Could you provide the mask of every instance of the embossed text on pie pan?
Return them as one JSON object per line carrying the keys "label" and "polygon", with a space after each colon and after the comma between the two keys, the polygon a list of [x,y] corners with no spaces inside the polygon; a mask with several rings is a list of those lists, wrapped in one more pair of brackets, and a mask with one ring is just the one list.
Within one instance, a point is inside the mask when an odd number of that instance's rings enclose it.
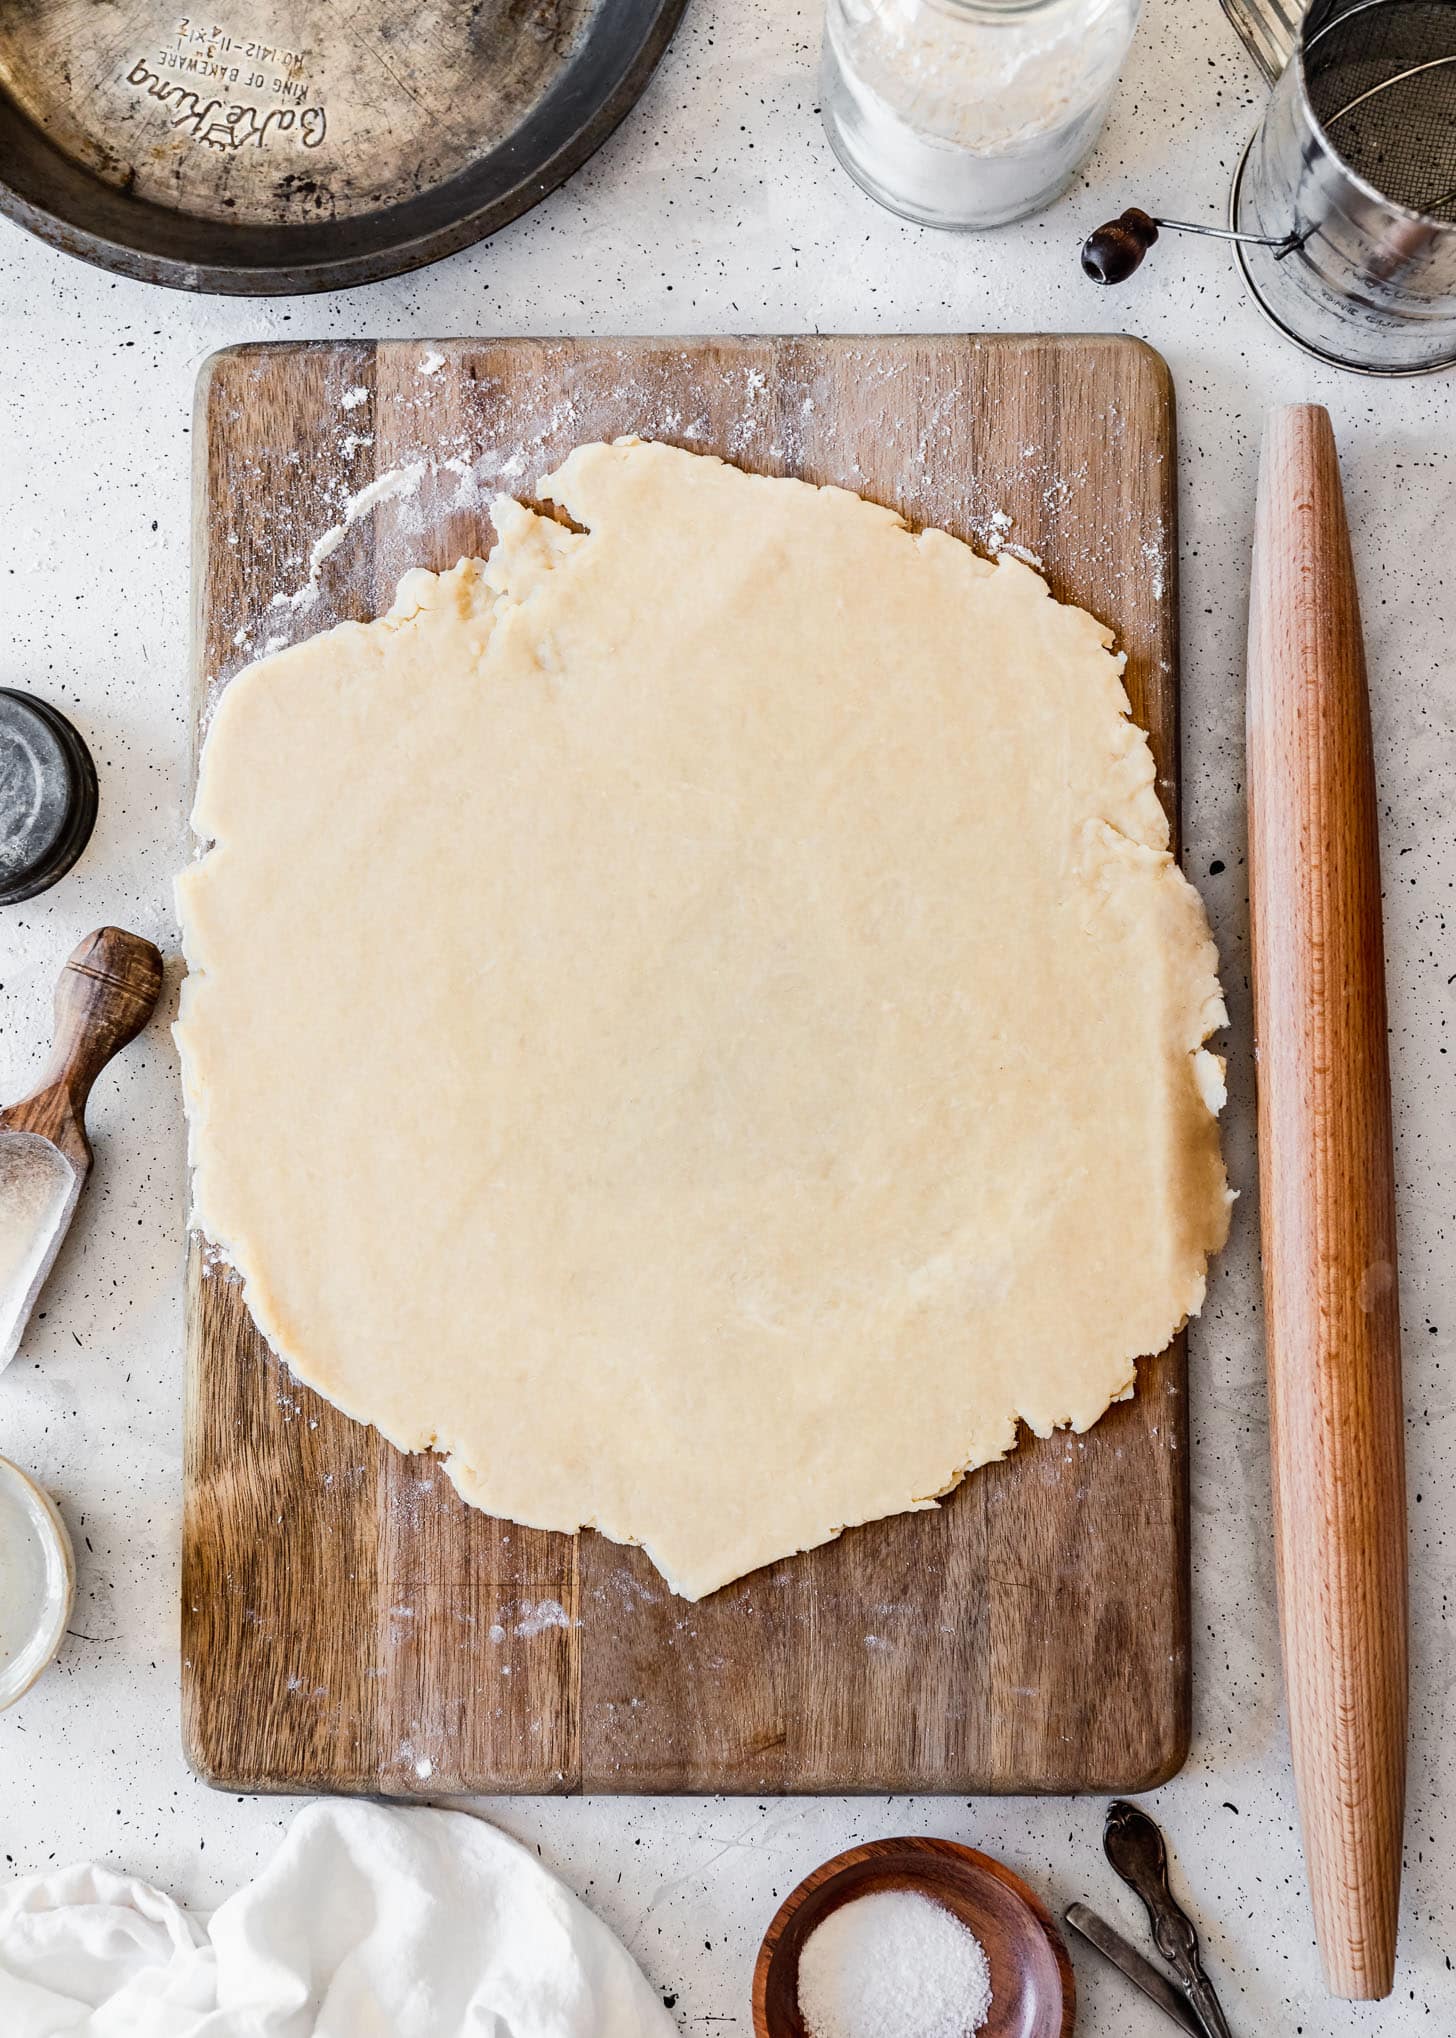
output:
{"label": "embossed text on pie pan", "polygon": [[584,162],[632,107],[666,46],[685,0],[446,0],[399,11],[378,0],[336,9],[294,0],[223,0],[218,12],[191,17],[155,0],[124,0],[102,9],[85,0],[20,0],[0,11],[0,210],[60,249],[131,277],[186,289],[243,295],[288,294],[358,285],[426,264],[486,236],[536,203]]}

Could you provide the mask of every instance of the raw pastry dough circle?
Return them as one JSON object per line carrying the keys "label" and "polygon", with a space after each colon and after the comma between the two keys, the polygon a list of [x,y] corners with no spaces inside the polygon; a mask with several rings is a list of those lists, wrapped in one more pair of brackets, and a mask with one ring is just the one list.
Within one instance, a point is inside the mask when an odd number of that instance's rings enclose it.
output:
{"label": "raw pastry dough circle", "polygon": [[1202,1301],[1206,1256],[1224,1241],[1229,1201],[1215,1126],[1221,1070],[1202,1042],[1225,1018],[1203,906],[1172,860],[1146,738],[1131,724],[1109,633],[1013,558],[996,562],[855,497],[637,441],[581,447],[541,486],[579,530],[503,501],[490,560],[406,577],[387,617],[343,626],[248,668],[224,692],[205,749],[193,825],[214,847],[178,881],[189,974],[177,1031],[192,1131],[195,1221],[240,1269],[257,1324],[298,1375],[406,1451],[434,1445],[467,1500],[525,1524],[637,1540],[688,1598],[865,1520],[929,1503],[1031,1428],[1091,1424]]}

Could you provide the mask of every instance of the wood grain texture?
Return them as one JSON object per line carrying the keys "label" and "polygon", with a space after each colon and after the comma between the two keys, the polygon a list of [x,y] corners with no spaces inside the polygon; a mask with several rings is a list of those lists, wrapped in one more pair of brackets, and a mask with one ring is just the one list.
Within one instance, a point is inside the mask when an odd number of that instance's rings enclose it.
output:
{"label": "wood grain texture", "polygon": [[810,2038],[799,2004],[799,1963],[807,1941],[834,1911],[865,1896],[882,1892],[908,1892],[932,1899],[956,1916],[981,1942],[990,1970],[993,2001],[976,2038],[1072,2038],[1076,2006],[1075,1978],[1066,1946],[1049,1912],[1028,1885],[1000,1861],[955,1842],[918,1836],[863,1843],[820,1865],[788,1895],[768,1928],[754,1967],[752,2006],[755,2038]]}
{"label": "wood grain texture", "polygon": [[[255,1334],[232,1279],[194,1242],[190,1267],[183,1649],[185,1736],[194,1766],[226,1788],[372,1791],[999,1791],[1149,1788],[1180,1766],[1188,1740],[1187,1420],[1183,1342],[1140,1367],[1140,1392],[1084,1437],[1027,1438],[1013,1458],[968,1478],[943,1509],[868,1526],[690,1605],[673,1598],[644,1554],[600,1539],[526,1531],[466,1509],[430,1457],[404,1458],[291,1379]],[[202,375],[197,414],[196,727],[234,671],[268,642],[383,611],[407,566],[445,567],[492,542],[485,504],[499,488],[522,495],[577,442],[637,431],[767,471],[844,485],[985,545],[1007,534],[1043,556],[1055,593],[1093,609],[1118,631],[1134,713],[1151,734],[1163,799],[1177,821],[1175,470],[1171,386],[1159,358],[1128,339],[950,338],[482,341],[253,347],[214,357]],[[406,478],[323,561],[312,603],[273,603],[308,582],[310,548],[360,488],[395,470]]]}
{"label": "wood grain texture", "polygon": [[162,958],[153,943],[118,928],[104,927],[83,938],[60,973],[54,999],[54,1029],[51,1051],[37,1088],[26,1100],[0,1111],[0,1130],[27,1132],[46,1138],[64,1153],[83,1181],[91,1165],[92,1152],[84,1121],[85,1105],[100,1070],[144,1027],[155,1006],[162,982]]}
{"label": "wood grain texture", "polygon": [[1322,408],[1301,406],[1272,413],[1265,434],[1256,528],[1248,674],[1248,769],[1263,1259],[1279,1589],[1293,1756],[1317,1931],[1329,1987],[1345,1998],[1382,1997],[1392,1988],[1401,1864],[1407,1716],[1406,1516],[1394,1188],[1376,797],[1360,617],[1334,437]]}

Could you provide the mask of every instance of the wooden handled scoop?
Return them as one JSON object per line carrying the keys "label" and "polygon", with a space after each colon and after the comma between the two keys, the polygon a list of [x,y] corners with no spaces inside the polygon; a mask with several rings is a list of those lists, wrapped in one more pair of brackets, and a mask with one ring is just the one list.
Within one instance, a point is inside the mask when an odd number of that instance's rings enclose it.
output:
{"label": "wooden handled scoop", "polygon": [[67,960],[56,989],[54,1045],[39,1087],[29,1098],[0,1112],[0,1370],[14,1354],[34,1304],[66,1232],[93,1157],[83,1118],[87,1099],[100,1070],[143,1028],[155,1005],[162,981],[161,956],[150,941],[108,926],[86,937]]}
{"label": "wooden handled scoop", "polygon": [[1392,1990],[1401,1863],[1407,1716],[1406,1514],[1392,1145],[1375,782],[1360,618],[1335,443],[1326,411],[1299,405],[1269,415],[1263,449],[1254,544],[1247,703],[1249,815],[1264,1292],[1279,1597],[1294,1768],[1318,1941],[1330,1991],[1354,2000],[1383,1997]]}

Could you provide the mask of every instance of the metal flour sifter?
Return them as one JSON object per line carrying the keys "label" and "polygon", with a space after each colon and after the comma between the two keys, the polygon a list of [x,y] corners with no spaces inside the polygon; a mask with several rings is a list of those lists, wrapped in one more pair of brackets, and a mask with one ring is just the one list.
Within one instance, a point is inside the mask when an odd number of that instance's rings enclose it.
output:
{"label": "metal flour sifter", "polygon": [[1282,0],[1222,0],[1225,8],[1275,89],[1233,180],[1229,229],[1158,218],[1134,207],[1095,232],[1083,248],[1083,267],[1097,282],[1118,283],[1131,274],[1163,228],[1232,239],[1250,292],[1270,320],[1301,348],[1332,365],[1380,377],[1430,372],[1456,365],[1456,0],[1315,0],[1299,23]]}

